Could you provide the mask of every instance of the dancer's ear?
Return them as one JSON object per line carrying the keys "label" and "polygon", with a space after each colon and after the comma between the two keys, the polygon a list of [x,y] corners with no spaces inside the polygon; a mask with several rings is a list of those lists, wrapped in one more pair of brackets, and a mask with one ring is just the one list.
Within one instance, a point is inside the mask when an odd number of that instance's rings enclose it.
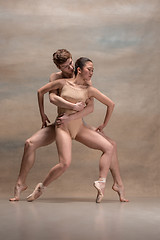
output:
{"label": "dancer's ear", "polygon": [[79,66],[77,69],[77,73],[79,73],[80,75],[81,71],[80,67]]}

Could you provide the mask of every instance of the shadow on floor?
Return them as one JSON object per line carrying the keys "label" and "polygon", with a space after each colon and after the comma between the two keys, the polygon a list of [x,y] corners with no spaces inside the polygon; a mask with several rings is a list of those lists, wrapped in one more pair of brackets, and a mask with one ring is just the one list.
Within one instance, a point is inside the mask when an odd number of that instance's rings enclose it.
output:
{"label": "shadow on floor", "polygon": [[[70,197],[72,198],[64,197],[59,197],[57,198],[40,198],[36,200],[36,202],[40,202],[43,203],[41,202],[46,203],[44,202],[49,203],[59,203],[74,202],[82,202],[87,203],[85,202],[90,202],[94,203],[95,201],[95,199],[88,198]],[[109,200],[103,199],[105,200],[102,200],[101,204],[104,203],[109,203],[120,202],[117,200]],[[27,201],[24,199],[22,200],[20,201]]]}

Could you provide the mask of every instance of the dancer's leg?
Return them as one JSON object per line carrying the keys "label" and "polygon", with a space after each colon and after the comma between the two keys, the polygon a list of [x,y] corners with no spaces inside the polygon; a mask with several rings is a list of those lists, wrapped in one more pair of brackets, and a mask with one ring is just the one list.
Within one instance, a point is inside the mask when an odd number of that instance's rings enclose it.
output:
{"label": "dancer's leg", "polygon": [[67,132],[60,128],[56,128],[56,142],[58,153],[59,159],[59,163],[50,170],[48,174],[43,183],[44,186],[46,187],[53,181],[63,174],[65,171],[70,165],[71,161],[71,157],[72,153],[71,154],[72,146],[72,140],[70,136]]}
{"label": "dancer's leg", "polygon": [[[98,133],[102,136],[108,141],[112,144],[113,148],[113,153],[111,162],[110,166],[110,170],[113,178],[114,183],[113,184],[112,189],[118,193],[120,200],[120,201],[124,202],[128,202],[128,199],[125,198],[125,191],[124,186],[120,173],[118,158],[117,150],[117,146],[116,142],[111,139],[103,133],[99,132]],[[88,125],[85,126],[95,131],[96,129],[95,127],[91,127]]]}
{"label": "dancer's leg", "polygon": [[104,142],[104,138],[99,134],[97,132],[90,129],[84,126],[83,125],[80,129],[80,130],[77,135],[75,140],[80,142],[89,147],[90,148],[100,150],[103,152],[99,163],[99,178],[106,178],[107,176],[110,165],[113,152],[113,146],[107,141],[105,140]]}
{"label": "dancer's leg", "polygon": [[103,133],[104,134],[101,134],[102,136],[112,144],[113,148],[113,153],[111,162],[110,166],[110,170],[114,181],[112,188],[112,189],[118,193],[120,201],[123,202],[128,202],[128,199],[125,198],[125,191],[122,179],[120,174],[120,170],[119,166],[117,150],[117,146],[116,142],[111,139]]}
{"label": "dancer's leg", "polygon": [[14,192],[14,198],[9,199],[12,201],[18,201],[20,196],[20,193],[26,189],[27,187],[25,182],[27,176],[35,161],[35,159],[36,149],[50,144],[55,140],[55,128],[54,124],[42,129],[41,129],[33,135],[33,136],[26,140],[24,147],[24,151],[23,155],[20,169]]}
{"label": "dancer's leg", "polygon": [[57,128],[56,131],[56,143],[58,151],[59,159],[59,163],[52,168],[51,169],[43,182],[38,184],[32,194],[30,194],[27,198],[28,201],[33,201],[42,195],[43,189],[48,186],[51,182],[55,180],[62,175],[65,171],[70,165],[71,161],[71,153],[72,141],[70,135],[66,132],[60,128]]}
{"label": "dancer's leg", "polygon": [[113,152],[113,148],[112,144],[99,134],[97,132],[90,129],[84,126],[82,126],[76,137],[76,140],[80,142],[93,149],[97,149],[102,151],[103,152],[99,163],[99,179],[94,184],[98,191],[96,202],[101,202],[102,199],[104,194],[105,184],[106,179],[110,165],[112,157]]}
{"label": "dancer's leg", "polygon": [[107,137],[105,138],[108,139],[109,142],[113,145],[114,149],[114,150],[111,163],[110,168],[111,173],[113,177],[114,182],[112,188],[112,189],[118,193],[120,201],[123,202],[128,202],[128,199],[125,198],[125,190],[124,186],[120,173],[118,158],[117,151],[117,146],[116,142]]}

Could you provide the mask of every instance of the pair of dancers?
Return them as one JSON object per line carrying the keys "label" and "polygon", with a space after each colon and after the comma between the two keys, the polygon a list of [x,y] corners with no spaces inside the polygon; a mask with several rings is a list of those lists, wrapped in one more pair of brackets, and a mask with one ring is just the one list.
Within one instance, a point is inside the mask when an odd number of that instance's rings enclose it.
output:
{"label": "pair of dancers", "polygon": [[[71,152],[72,138],[80,142],[91,148],[101,150],[102,154],[99,164],[99,179],[93,183],[98,192],[97,195],[96,202],[100,203],[103,198],[107,174],[110,168],[114,181],[112,188],[119,194],[120,201],[125,202],[129,201],[124,197],[124,188],[120,174],[117,156],[116,143],[103,134],[103,129],[107,124],[111,116],[115,104],[107,97],[91,85],[91,78],[93,74],[93,64],[91,60],[87,58],[79,58],[75,64],[75,71],[74,71],[72,56],[66,49],[61,49],[53,54],[53,61],[61,71],[57,73],[53,73],[50,78],[50,82],[38,90],[38,99],[40,112],[42,120],[42,129],[26,141],[19,176],[15,188],[15,196],[9,200],[14,201],[18,201],[20,197],[20,193],[28,187],[25,182],[28,173],[35,161],[35,150],[39,147],[47,145],[56,140],[59,158],[59,163],[57,164],[51,169],[43,182],[38,184],[32,194],[27,197],[27,201],[32,201],[38,198],[42,194],[44,189],[53,181],[63,174],[64,172],[69,166],[71,162]],[[93,98],[95,98],[107,106],[107,110],[103,124],[96,128],[90,127],[84,124],[82,117],[93,111]],[[46,125],[49,120],[44,111],[44,94],[50,91],[50,101],[58,106],[58,116],[55,123],[48,126]]]}

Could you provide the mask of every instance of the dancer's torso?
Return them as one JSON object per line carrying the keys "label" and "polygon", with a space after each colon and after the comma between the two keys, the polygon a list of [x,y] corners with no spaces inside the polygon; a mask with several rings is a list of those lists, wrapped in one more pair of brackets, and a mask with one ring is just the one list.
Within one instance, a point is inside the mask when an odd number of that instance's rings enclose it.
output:
{"label": "dancer's torso", "polygon": [[[82,102],[86,102],[86,101],[88,98],[88,91],[87,87],[83,86],[79,85],[81,86],[76,85],[72,82],[68,81],[66,81],[66,83],[63,87],[60,93],[60,96],[64,99],[68,101],[73,103]],[[77,120],[72,120],[63,126],[61,127],[68,131],[73,139],[75,138],[82,124],[82,119],[75,119]],[[63,113],[70,114],[75,113],[75,111],[70,109],[60,108],[58,110],[58,115],[65,114]]]}

